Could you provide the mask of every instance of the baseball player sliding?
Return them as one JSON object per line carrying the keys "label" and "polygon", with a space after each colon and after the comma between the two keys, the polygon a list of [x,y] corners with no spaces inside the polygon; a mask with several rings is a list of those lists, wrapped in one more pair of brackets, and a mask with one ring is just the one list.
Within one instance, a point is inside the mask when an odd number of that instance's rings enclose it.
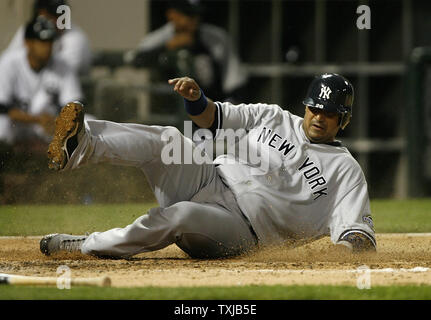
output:
{"label": "baseball player sliding", "polygon": [[[66,104],[56,121],[56,133],[48,149],[49,167],[59,170],[72,170],[87,164],[104,162],[137,167],[143,171],[157,199],[159,206],[151,209],[128,226],[82,236],[55,234],[44,236],[40,243],[40,250],[47,255],[62,251],[77,251],[94,256],[122,258],[163,248],[174,243],[191,256],[197,258],[217,258],[241,254],[261,246],[301,240],[313,240],[330,235],[335,249],[341,252],[375,250],[376,246],[366,181],[361,168],[348,151],[336,138],[338,131],[346,127],[351,119],[354,91],[350,82],[338,74],[325,74],[315,78],[311,83],[304,101],[305,113],[303,118],[292,114],[276,105],[260,104],[247,104],[233,105],[228,102],[215,102],[208,98],[193,79],[186,77],[169,80],[174,90],[184,98],[184,105],[193,122],[215,138],[227,132],[243,132],[235,142],[237,146],[246,146],[247,152],[230,151],[212,160],[210,155],[204,153],[204,149],[173,127],[151,126],[95,120],[83,121],[84,109],[78,101]],[[182,162],[166,161],[167,153],[181,152]],[[194,156],[184,160],[188,154],[199,155],[199,164]],[[253,161],[252,153],[261,161]]]}

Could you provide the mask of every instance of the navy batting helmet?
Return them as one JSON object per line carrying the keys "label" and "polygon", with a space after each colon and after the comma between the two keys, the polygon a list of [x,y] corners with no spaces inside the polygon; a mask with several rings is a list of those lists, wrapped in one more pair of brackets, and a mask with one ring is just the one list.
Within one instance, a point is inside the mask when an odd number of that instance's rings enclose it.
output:
{"label": "navy batting helmet", "polygon": [[325,74],[315,77],[309,86],[307,94],[303,102],[304,105],[329,111],[340,113],[340,126],[343,130],[348,124],[352,115],[352,108],[354,96],[354,90],[352,84],[347,79],[340,75],[332,73],[330,74]]}
{"label": "navy batting helmet", "polygon": [[50,20],[43,16],[39,16],[34,19],[28,23],[27,23],[25,31],[25,39],[37,39],[43,41],[54,41],[58,34],[55,24]]}

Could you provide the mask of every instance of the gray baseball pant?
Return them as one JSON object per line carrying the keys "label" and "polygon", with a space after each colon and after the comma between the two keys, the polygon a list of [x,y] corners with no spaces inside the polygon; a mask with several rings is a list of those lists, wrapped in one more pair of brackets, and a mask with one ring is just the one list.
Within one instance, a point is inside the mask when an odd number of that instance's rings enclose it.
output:
{"label": "gray baseball pant", "polygon": [[143,171],[155,195],[160,207],[150,209],[148,213],[141,216],[128,226],[90,234],[82,246],[81,251],[85,254],[123,258],[150,251],[161,249],[174,243],[191,256],[198,258],[216,258],[240,254],[253,248],[257,241],[248,221],[239,208],[233,194],[220,178],[214,165],[209,162],[205,164],[165,164],[162,160],[162,149],[171,142],[160,139],[163,133],[177,141],[181,141],[183,153],[195,151],[197,147],[190,139],[182,135],[180,131],[173,127],[152,126],[119,123],[97,120],[87,120],[85,134],[64,169],[74,169],[86,164],[103,162],[112,164],[137,167]]}

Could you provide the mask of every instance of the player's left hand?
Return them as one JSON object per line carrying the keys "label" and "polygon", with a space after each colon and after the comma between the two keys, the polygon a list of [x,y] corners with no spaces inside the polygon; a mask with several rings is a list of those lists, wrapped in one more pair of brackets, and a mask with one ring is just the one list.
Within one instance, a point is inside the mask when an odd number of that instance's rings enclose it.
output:
{"label": "player's left hand", "polygon": [[180,78],[176,78],[168,80],[169,85],[174,85],[174,86],[173,90],[178,93],[184,98],[190,101],[195,101],[199,99],[201,95],[201,91],[199,86],[194,79],[187,77],[182,77]]}

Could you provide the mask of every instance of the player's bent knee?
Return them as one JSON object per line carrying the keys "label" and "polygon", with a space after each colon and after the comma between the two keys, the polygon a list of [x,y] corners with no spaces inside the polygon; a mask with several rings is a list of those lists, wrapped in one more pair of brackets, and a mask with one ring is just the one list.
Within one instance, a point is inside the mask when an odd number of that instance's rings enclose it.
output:
{"label": "player's bent knee", "polygon": [[203,233],[203,225],[210,223],[208,220],[208,215],[203,213],[204,208],[201,205],[191,202],[186,201],[177,203],[169,208],[169,212],[164,211],[170,215],[167,218],[172,220],[172,228],[177,246],[193,258],[219,258],[236,255],[240,252],[234,248],[229,248],[220,242]]}
{"label": "player's bent knee", "polygon": [[201,214],[202,210],[198,204],[191,202],[187,201],[183,201],[175,204],[164,211],[163,215],[168,215],[167,218],[171,220],[172,225],[174,229],[183,232],[193,232],[195,228],[196,230],[200,230],[201,228],[199,221],[204,219],[204,215]]}

